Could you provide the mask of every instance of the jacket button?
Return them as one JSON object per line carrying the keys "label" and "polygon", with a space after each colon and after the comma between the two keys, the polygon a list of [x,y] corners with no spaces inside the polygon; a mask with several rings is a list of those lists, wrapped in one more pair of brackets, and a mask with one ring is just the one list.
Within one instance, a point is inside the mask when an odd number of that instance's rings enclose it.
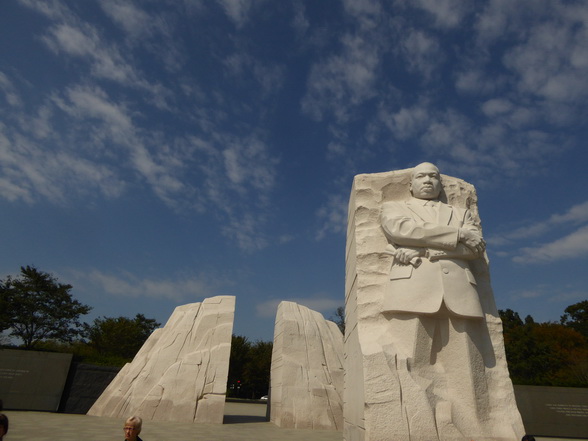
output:
{"label": "jacket button", "polygon": [[443,272],[444,274],[448,274],[449,272],[450,271],[446,268],[443,268]]}

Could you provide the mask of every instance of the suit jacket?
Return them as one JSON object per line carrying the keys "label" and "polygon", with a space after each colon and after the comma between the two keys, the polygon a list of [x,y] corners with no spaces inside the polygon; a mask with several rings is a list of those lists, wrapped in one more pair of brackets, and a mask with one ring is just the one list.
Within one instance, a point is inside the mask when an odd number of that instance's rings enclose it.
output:
{"label": "suit jacket", "polygon": [[484,316],[477,291],[475,278],[469,267],[468,261],[479,257],[471,250],[459,242],[459,228],[467,228],[479,232],[479,228],[474,222],[469,210],[451,206],[437,201],[438,207],[432,210],[425,206],[425,200],[413,198],[406,201],[396,201],[384,203],[381,216],[382,227],[390,243],[395,246],[412,248],[420,250],[425,255],[419,259],[420,264],[412,264],[404,265],[395,260],[390,271],[390,280],[384,301],[384,310],[389,311],[398,311],[430,314],[438,312],[443,303],[452,313],[466,317],[479,318]]}

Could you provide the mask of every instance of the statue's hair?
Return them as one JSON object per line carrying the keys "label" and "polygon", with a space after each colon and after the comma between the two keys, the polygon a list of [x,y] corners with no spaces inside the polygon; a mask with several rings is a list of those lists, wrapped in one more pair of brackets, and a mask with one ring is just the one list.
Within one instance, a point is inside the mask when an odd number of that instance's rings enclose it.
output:
{"label": "statue's hair", "polygon": [[414,176],[414,175],[416,168],[426,164],[426,165],[430,165],[434,167],[440,175],[440,173],[439,169],[435,164],[428,162],[423,162],[421,163],[416,165],[413,169],[411,173],[411,181]]}

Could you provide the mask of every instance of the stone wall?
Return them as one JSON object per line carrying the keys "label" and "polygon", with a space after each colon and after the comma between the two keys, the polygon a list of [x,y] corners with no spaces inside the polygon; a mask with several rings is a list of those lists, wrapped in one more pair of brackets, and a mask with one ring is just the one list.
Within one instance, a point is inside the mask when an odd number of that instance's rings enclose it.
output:
{"label": "stone wall", "polygon": [[211,423],[222,423],[223,419],[235,302],[235,296],[219,296],[206,299],[202,302],[177,307],[164,327],[155,331],[145,343],[132,362],[125,366],[88,412],[89,415],[125,418],[131,415],[136,415],[148,420]]}
{"label": "stone wall", "polygon": [[59,412],[77,414],[86,414],[91,407],[104,391],[120,371],[120,367],[101,366],[84,363],[77,363],[73,362],[71,366],[59,408]]}
{"label": "stone wall", "polygon": [[57,411],[63,392],[72,359],[72,354],[58,353],[25,350],[3,349],[0,352],[0,397],[3,401],[4,408],[14,410]]}
{"label": "stone wall", "polygon": [[270,409],[270,420],[279,427],[330,430],[342,430],[343,422],[342,394],[343,384],[343,336],[335,323],[325,320],[321,314],[296,303],[283,301],[279,304],[275,324],[271,374]]}

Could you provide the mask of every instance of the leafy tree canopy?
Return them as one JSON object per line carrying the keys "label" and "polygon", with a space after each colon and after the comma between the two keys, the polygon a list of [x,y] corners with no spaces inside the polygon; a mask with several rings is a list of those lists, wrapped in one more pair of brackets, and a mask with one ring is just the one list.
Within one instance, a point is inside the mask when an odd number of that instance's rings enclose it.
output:
{"label": "leafy tree canopy", "polygon": [[137,314],[134,319],[124,317],[110,318],[104,317],[95,319],[91,326],[86,325],[86,335],[89,340],[89,344],[99,352],[106,355],[111,355],[127,359],[132,359],[136,354],[154,330],[161,325],[154,319],[147,318],[142,314]]}
{"label": "leafy tree canopy", "polygon": [[503,325],[503,329],[505,333],[511,330],[523,325],[523,322],[518,313],[510,309],[504,310],[499,310],[499,314]]}
{"label": "leafy tree canopy", "polygon": [[584,387],[588,386],[588,339],[572,327],[556,323],[536,323],[531,316],[527,316],[524,322],[517,313],[511,310],[500,310],[500,316],[503,322],[505,348],[510,375],[515,384],[520,384],[554,386],[577,386]]}
{"label": "leafy tree canopy", "polygon": [[270,372],[273,343],[264,341],[257,341],[253,343],[243,336],[233,335],[232,337],[231,350],[228,379],[228,389],[227,394],[229,397],[248,398],[259,398],[269,392]]}
{"label": "leafy tree canopy", "polygon": [[587,338],[588,338],[588,300],[585,300],[578,303],[569,306],[564,310],[565,314],[561,316],[560,324],[561,324],[572,328],[579,332]]}
{"label": "leafy tree canopy", "polygon": [[20,267],[20,277],[7,276],[5,280],[0,280],[0,306],[5,308],[1,317],[2,322],[0,329],[11,329],[10,336],[22,339],[24,348],[32,348],[41,341],[51,339],[60,341],[69,342],[81,334],[83,327],[79,320],[80,316],[88,313],[92,308],[74,299],[70,292],[72,285],[59,283],[51,274],[39,270],[32,266]]}
{"label": "leafy tree canopy", "polygon": [[329,320],[333,321],[339,328],[343,335],[345,334],[345,308],[342,306],[338,306],[335,312],[335,315],[329,318]]}

